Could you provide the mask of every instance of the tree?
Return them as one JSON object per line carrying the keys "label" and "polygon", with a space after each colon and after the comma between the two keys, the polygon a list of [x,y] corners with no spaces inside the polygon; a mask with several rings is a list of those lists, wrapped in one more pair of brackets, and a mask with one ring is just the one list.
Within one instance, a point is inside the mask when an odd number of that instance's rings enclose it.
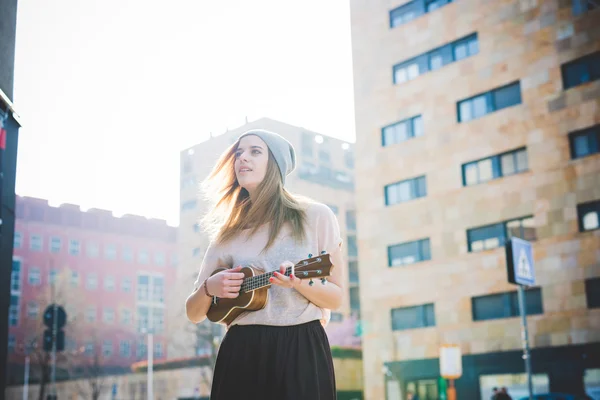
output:
{"label": "tree", "polygon": [[98,400],[104,392],[108,389],[109,385],[107,381],[105,367],[100,353],[95,349],[92,359],[93,360],[77,358],[73,359],[73,377],[78,378],[76,382],[78,390],[82,397],[91,399],[92,400]]}

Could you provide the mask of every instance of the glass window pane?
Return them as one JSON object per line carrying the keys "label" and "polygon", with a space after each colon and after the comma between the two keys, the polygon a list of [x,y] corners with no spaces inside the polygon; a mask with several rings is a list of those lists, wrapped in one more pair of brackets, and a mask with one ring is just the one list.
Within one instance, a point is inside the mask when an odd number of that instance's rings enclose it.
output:
{"label": "glass window pane", "polygon": [[471,38],[473,39],[469,40],[468,47],[468,52],[470,56],[472,56],[478,53],[479,49],[478,41],[477,38]]}
{"label": "glass window pane", "polygon": [[484,182],[492,179],[493,177],[493,168],[492,159],[486,159],[478,162],[479,182]]}
{"label": "glass window pane", "polygon": [[528,158],[527,151],[525,150],[521,150],[516,153],[516,171],[518,172],[522,172],[528,170]]}
{"label": "glass window pane", "polygon": [[491,295],[478,297],[474,297],[472,302],[473,310],[473,320],[483,320],[503,318],[507,316],[505,311],[504,302],[504,294],[500,294],[496,295]]}
{"label": "glass window pane", "polygon": [[600,228],[599,215],[596,211],[591,211],[584,215],[583,220],[583,226],[584,230],[594,230]]}
{"label": "glass window pane", "polygon": [[442,55],[439,53],[431,53],[429,59],[429,67],[432,71],[440,68],[443,66],[443,62]]}
{"label": "glass window pane", "polygon": [[498,110],[515,105],[521,103],[520,86],[519,84],[515,84],[501,88],[497,89],[493,92],[494,99],[494,109]]}
{"label": "glass window pane", "polygon": [[394,138],[395,128],[392,126],[388,127],[383,128],[383,142],[384,146],[387,146],[396,143],[394,142]]}
{"label": "glass window pane", "polygon": [[395,134],[396,138],[395,143],[398,143],[407,140],[408,136],[407,122],[401,122],[395,125]]}
{"label": "glass window pane", "polygon": [[468,53],[468,48],[466,43],[462,42],[461,43],[457,43],[454,47],[453,51],[454,55],[454,59],[457,61],[467,57]]}
{"label": "glass window pane", "polygon": [[478,169],[477,167],[478,163],[471,163],[466,165],[465,166],[465,184],[468,185],[473,185],[478,183]]}
{"label": "glass window pane", "polygon": [[471,100],[473,105],[473,118],[477,118],[483,116],[489,112],[488,103],[486,97],[486,95],[481,95]]}
{"label": "glass window pane", "polygon": [[407,201],[411,199],[411,182],[409,181],[404,181],[406,182],[399,183],[397,186],[398,196],[398,200],[401,202]]}
{"label": "glass window pane", "polygon": [[423,197],[427,195],[426,179],[427,178],[423,176],[415,179],[415,196],[413,197]]}
{"label": "glass window pane", "polygon": [[416,63],[409,65],[407,68],[407,75],[409,80],[412,79],[416,78],[419,74],[419,67],[417,63]]}
{"label": "glass window pane", "polygon": [[423,135],[424,131],[423,125],[423,121],[421,116],[419,116],[412,119],[412,133],[414,137],[419,137]]}
{"label": "glass window pane", "polygon": [[407,68],[405,67],[399,67],[401,68],[396,68],[395,71],[394,75],[395,83],[400,83],[404,82],[408,80]]}
{"label": "glass window pane", "polygon": [[510,153],[501,156],[501,166],[502,174],[503,176],[510,175],[514,174],[516,172],[515,159],[516,158],[514,153]]}
{"label": "glass window pane", "polygon": [[472,116],[472,104],[471,100],[465,100],[460,103],[459,108],[459,120],[462,122],[470,121],[473,117]]}
{"label": "glass window pane", "polygon": [[587,135],[580,135],[574,138],[574,146],[575,156],[578,157],[582,157],[587,155],[590,154],[589,144],[588,137]]}

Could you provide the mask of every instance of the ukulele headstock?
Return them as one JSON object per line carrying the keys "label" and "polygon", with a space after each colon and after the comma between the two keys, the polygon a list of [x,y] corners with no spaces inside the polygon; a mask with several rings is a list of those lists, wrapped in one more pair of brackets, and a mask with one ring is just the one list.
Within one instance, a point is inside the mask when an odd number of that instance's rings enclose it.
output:
{"label": "ukulele headstock", "polygon": [[332,264],[330,260],[330,255],[323,252],[319,255],[314,257],[310,253],[308,258],[297,263],[294,268],[294,276],[301,279],[323,278],[331,275]]}

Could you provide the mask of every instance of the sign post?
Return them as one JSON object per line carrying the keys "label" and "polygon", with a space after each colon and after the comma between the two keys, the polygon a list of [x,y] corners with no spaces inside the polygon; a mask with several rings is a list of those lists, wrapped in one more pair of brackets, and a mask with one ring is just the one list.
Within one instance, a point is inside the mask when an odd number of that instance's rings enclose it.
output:
{"label": "sign post", "polygon": [[[521,318],[522,332],[523,358],[525,362],[525,368],[527,376],[529,399],[533,400],[533,391],[531,371],[531,362],[529,348],[528,331],[526,313],[526,303],[524,286],[531,286],[535,285],[535,276],[533,258],[533,252],[531,243],[520,238],[512,237],[506,244],[507,272],[508,278],[508,282],[518,285],[518,299]],[[523,229],[521,226],[521,236],[523,236]]]}
{"label": "sign post", "polygon": [[460,378],[462,375],[462,359],[461,350],[458,345],[442,345],[440,349],[440,371],[442,378],[447,379],[449,384],[447,390],[447,400],[457,400],[455,385],[454,387],[454,380]]}

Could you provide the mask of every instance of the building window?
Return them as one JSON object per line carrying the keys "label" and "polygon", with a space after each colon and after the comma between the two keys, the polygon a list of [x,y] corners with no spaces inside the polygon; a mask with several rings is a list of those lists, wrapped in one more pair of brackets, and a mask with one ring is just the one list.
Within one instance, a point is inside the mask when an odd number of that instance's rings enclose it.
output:
{"label": "building window", "polygon": [[93,306],[88,306],[85,311],[85,319],[88,323],[92,323],[95,322],[96,318],[96,314],[97,312],[95,307]]}
{"label": "building window", "polygon": [[109,260],[115,260],[117,256],[117,250],[115,245],[113,244],[109,244],[105,246],[105,258]]}
{"label": "building window", "polygon": [[303,132],[301,137],[301,141],[302,155],[306,157],[311,157],[313,156],[314,144],[315,143],[314,139],[314,135],[307,133],[308,132]]}
{"label": "building window", "polygon": [[388,247],[388,266],[397,266],[414,264],[415,263],[430,260],[431,258],[430,243],[430,239],[420,239],[422,240],[413,241],[394,245]]}
{"label": "building window", "polygon": [[191,201],[184,202],[181,206],[181,211],[183,211],[192,210],[196,208],[197,202],[196,200],[189,200]]}
{"label": "building window", "polygon": [[60,253],[62,243],[61,238],[57,237],[51,237],[50,242],[50,252],[53,253]]}
{"label": "building window", "polygon": [[11,279],[11,283],[10,287],[11,289],[11,293],[16,294],[20,293],[21,289],[21,278],[22,264],[20,260],[14,259],[12,261]]}
{"label": "building window", "polygon": [[348,263],[349,277],[349,282],[352,284],[357,284],[359,281],[358,262],[356,261],[349,261]]}
{"label": "building window", "polygon": [[529,216],[516,219],[467,230],[467,235],[469,250],[471,252],[476,252],[496,248],[504,245],[507,239],[514,236],[521,238],[521,228],[523,228],[523,239],[529,241],[534,241],[537,239],[533,216]]}
{"label": "building window", "polygon": [[356,214],[355,210],[349,210],[347,211],[346,212],[346,228],[349,230],[356,230]]}
{"label": "building window", "polygon": [[142,341],[138,341],[137,344],[137,356],[138,358],[142,358],[146,357],[147,353],[147,344]]}
{"label": "building window", "polygon": [[121,358],[122,357],[127,357],[127,358],[131,356],[131,341],[127,340],[121,340],[120,342],[120,346],[119,350]]}
{"label": "building window", "polygon": [[70,283],[72,287],[78,287],[79,285],[79,273],[76,271],[71,271],[71,278]]}
{"label": "building window", "polygon": [[129,278],[127,277],[123,279],[122,284],[122,291],[127,293],[131,291],[132,282],[131,278]]}
{"label": "building window", "polygon": [[121,324],[124,325],[130,325],[131,323],[132,317],[131,310],[127,309],[123,309],[121,312]]}
{"label": "building window", "polygon": [[20,307],[19,309],[20,298],[19,296],[11,295],[10,299],[9,314],[9,326],[17,326],[19,322],[19,315]]}
{"label": "building window", "polygon": [[133,252],[131,248],[127,247],[123,247],[122,252],[122,259],[125,261],[129,262],[133,261]]}
{"label": "building window", "polygon": [[600,124],[595,126],[578,131],[570,133],[569,138],[571,153],[571,158],[575,159],[595,154],[600,153]]}
{"label": "building window", "polygon": [[39,313],[39,307],[38,303],[34,302],[30,302],[27,306],[27,317],[31,319],[34,319],[38,317]]}
{"label": "building window", "polygon": [[327,163],[331,162],[330,161],[330,154],[328,150],[322,149],[320,150],[319,151],[319,158],[320,162]]}
{"label": "building window", "polygon": [[516,82],[472,97],[461,101],[457,102],[458,122],[467,122],[499,110],[516,105],[520,104],[522,101],[521,97],[520,82]]}
{"label": "building window", "polygon": [[359,291],[359,287],[357,286],[353,286],[349,288],[350,305],[350,309],[355,313],[360,315],[360,304]]}
{"label": "building window", "polygon": [[16,339],[15,335],[11,334],[9,334],[8,339],[8,352],[13,354],[16,348]]}
{"label": "building window", "polygon": [[154,333],[160,333],[164,332],[165,325],[164,310],[160,308],[154,308],[153,311],[153,325],[152,325]]}
{"label": "building window", "polygon": [[421,305],[391,309],[392,326],[392,330],[404,330],[435,326],[436,324],[434,308],[434,303]]}
{"label": "building window", "polygon": [[152,276],[152,301],[162,303],[164,302],[164,280],[163,278],[158,276],[154,276],[153,278]]}
{"label": "building window", "polygon": [[98,278],[96,273],[89,273],[87,276],[86,284],[86,288],[89,290],[96,290],[98,286]]}
{"label": "building window", "polygon": [[406,82],[426,73],[432,71],[439,69],[447,65],[477,54],[479,50],[477,33],[468,36],[429,51],[412,58],[404,61],[393,66],[393,82],[396,84]]}
{"label": "building window", "polygon": [[147,251],[143,249],[139,251],[138,256],[138,262],[141,264],[148,264],[149,262],[149,255]]}
{"label": "building window", "polygon": [[37,286],[41,285],[41,273],[39,268],[35,267],[30,267],[28,273],[28,282],[30,286]]}
{"label": "building window", "polygon": [[382,145],[384,147],[403,142],[414,137],[418,137],[423,135],[423,124],[421,115],[419,115],[387,126],[382,129]]}
{"label": "building window", "polygon": [[154,256],[154,261],[156,265],[160,266],[164,266],[166,262],[165,257],[165,253],[163,252],[156,252]]}
{"label": "building window", "polygon": [[94,343],[92,342],[87,342],[84,346],[84,354],[87,356],[92,356],[94,353]]}
{"label": "building window", "polygon": [[600,7],[599,3],[598,3],[593,0],[572,0],[572,10],[573,16],[578,16],[594,9],[598,9]]}
{"label": "building window", "polygon": [[354,153],[352,149],[345,149],[344,156],[345,166],[349,169],[354,169]]}
{"label": "building window", "polygon": [[30,236],[30,249],[37,252],[42,251],[43,247],[43,239],[41,235],[33,234],[31,235]]}
{"label": "building window", "polygon": [[421,176],[415,178],[409,179],[385,186],[385,205],[392,205],[409,201],[415,199],[427,196],[426,181],[426,176]]}
{"label": "building window", "polygon": [[57,277],[58,275],[58,271],[55,269],[51,269],[49,272],[49,283],[50,285],[54,285],[56,282]]}
{"label": "building window", "polygon": [[[474,321],[497,319],[515,317],[520,315],[517,291],[513,291],[496,294],[472,297],[472,315]],[[526,290],[525,295],[526,311],[527,315],[532,315],[543,314],[542,296],[540,287]]]}
{"label": "building window", "polygon": [[505,176],[511,175],[523,172],[528,170],[528,158],[526,149],[523,148],[472,162],[467,163],[462,165],[463,173],[463,186],[469,186],[485,182]]}
{"label": "building window", "polygon": [[579,224],[580,233],[581,232],[596,230],[600,228],[600,200],[595,201],[581,204],[577,205],[577,209]]}
{"label": "building window", "polygon": [[332,211],[333,213],[337,215],[339,211],[339,208],[337,206],[333,205],[329,205],[331,204],[327,205]]}
{"label": "building window", "polygon": [[104,279],[104,289],[107,291],[111,292],[115,291],[116,286],[115,283],[115,278],[112,276],[106,276]]}
{"label": "building window", "polygon": [[115,313],[114,309],[110,308],[104,308],[103,313],[103,320],[105,323],[112,324],[114,321],[115,317]]}
{"label": "building window", "polygon": [[588,308],[600,308],[600,277],[594,277],[596,278],[587,279],[585,282],[585,287],[587,304]]}
{"label": "building window", "polygon": [[71,239],[69,242],[69,254],[72,255],[79,255],[80,253],[80,241],[78,240]]}
{"label": "building window", "polygon": [[111,340],[104,340],[102,348],[103,354],[106,357],[110,357],[112,354],[113,347],[112,342]]}
{"label": "building window", "polygon": [[393,28],[409,22],[419,17],[420,16],[433,11],[443,6],[452,2],[454,0],[414,0],[390,11],[389,15],[390,21],[390,27]]}
{"label": "building window", "polygon": [[579,58],[561,66],[563,85],[564,90],[590,82],[595,81],[600,79],[600,52],[596,52]]}
{"label": "building window", "polygon": [[13,245],[14,249],[16,249],[21,248],[22,244],[22,233],[17,231],[15,231],[14,234],[14,238]]}
{"label": "building window", "polygon": [[163,348],[162,343],[159,342],[154,344],[154,357],[159,358],[161,358],[163,355]]}
{"label": "building window", "polygon": [[137,300],[140,301],[148,301],[149,299],[149,290],[150,286],[149,285],[150,277],[145,275],[140,275],[142,276],[138,276],[137,291]]}
{"label": "building window", "polygon": [[332,312],[330,318],[330,322],[342,322],[343,320],[343,314],[338,312]]}
{"label": "building window", "polygon": [[137,315],[138,321],[138,332],[140,333],[144,333],[148,332],[149,326],[149,312],[148,307],[144,306],[139,306],[138,309]]}
{"label": "building window", "polygon": [[355,235],[349,235],[347,236],[347,240],[348,256],[351,257],[357,257],[358,255],[356,237]]}

